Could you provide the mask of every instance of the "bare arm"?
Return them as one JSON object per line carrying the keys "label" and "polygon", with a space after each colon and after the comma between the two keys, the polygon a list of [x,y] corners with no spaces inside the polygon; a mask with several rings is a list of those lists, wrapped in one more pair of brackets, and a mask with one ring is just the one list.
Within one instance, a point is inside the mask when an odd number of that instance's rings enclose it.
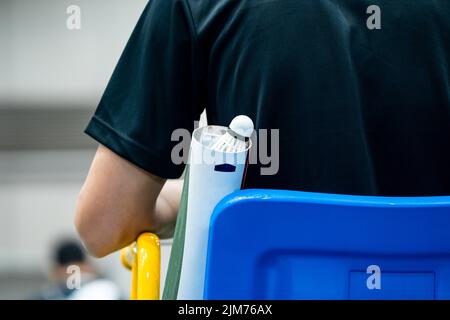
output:
{"label": "bare arm", "polygon": [[163,237],[168,237],[172,235],[182,190],[182,180],[166,180],[153,175],[135,166],[105,147],[101,146],[98,149],[85,182],[80,193],[76,209],[75,223],[78,231],[87,248],[94,256],[102,257],[127,245],[136,239],[139,234],[146,231],[154,232]]}

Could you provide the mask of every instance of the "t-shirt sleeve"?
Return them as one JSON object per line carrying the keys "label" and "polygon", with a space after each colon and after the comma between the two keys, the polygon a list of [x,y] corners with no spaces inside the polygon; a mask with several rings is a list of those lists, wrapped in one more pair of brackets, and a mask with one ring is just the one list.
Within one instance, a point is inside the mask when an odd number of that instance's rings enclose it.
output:
{"label": "t-shirt sleeve", "polygon": [[189,6],[185,0],[150,0],[136,26],[106,88],[98,107],[85,132],[99,142],[130,162],[147,171],[163,178],[178,178],[182,173],[185,164],[176,164],[171,159],[172,148],[180,141],[171,141],[172,132],[177,129],[193,130],[194,121],[198,119],[203,108],[199,90],[201,78],[197,71],[196,60],[195,29]]}

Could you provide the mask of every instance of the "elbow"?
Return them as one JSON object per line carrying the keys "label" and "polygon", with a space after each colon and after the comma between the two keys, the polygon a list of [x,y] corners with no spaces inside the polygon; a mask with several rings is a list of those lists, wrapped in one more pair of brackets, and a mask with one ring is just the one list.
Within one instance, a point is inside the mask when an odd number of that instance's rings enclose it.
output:
{"label": "elbow", "polygon": [[114,239],[112,234],[110,234],[106,224],[101,217],[105,215],[101,211],[83,197],[83,193],[80,193],[76,206],[75,220],[74,223],[79,236],[87,250],[91,255],[97,258],[101,258],[106,256],[116,250],[115,245],[116,241]]}
{"label": "elbow", "polygon": [[101,258],[106,256],[111,253],[99,240],[98,237],[86,221],[77,214],[75,222],[75,225],[80,238],[90,255],[96,258]]}

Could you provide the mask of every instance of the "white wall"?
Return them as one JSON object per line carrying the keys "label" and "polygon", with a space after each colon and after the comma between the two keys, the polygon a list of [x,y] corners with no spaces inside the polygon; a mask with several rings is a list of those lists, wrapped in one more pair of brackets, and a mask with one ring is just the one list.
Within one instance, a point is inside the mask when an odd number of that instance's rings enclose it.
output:
{"label": "white wall", "polygon": [[[147,0],[0,0],[0,106],[4,107],[13,104],[36,106],[36,101],[41,101],[49,106],[62,107],[64,101],[81,100],[88,107],[96,104],[128,39]],[[66,21],[69,16],[66,12],[67,7],[74,4],[81,8],[81,30],[67,30]]]}

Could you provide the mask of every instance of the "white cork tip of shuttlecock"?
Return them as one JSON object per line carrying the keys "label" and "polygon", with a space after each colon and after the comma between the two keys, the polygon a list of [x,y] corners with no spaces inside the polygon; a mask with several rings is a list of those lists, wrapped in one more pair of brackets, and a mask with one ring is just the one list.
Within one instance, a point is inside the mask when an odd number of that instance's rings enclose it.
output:
{"label": "white cork tip of shuttlecock", "polygon": [[252,120],[247,116],[243,115],[239,115],[234,118],[231,122],[229,126],[230,129],[236,133],[244,137],[249,138],[250,138],[254,130],[254,125]]}

